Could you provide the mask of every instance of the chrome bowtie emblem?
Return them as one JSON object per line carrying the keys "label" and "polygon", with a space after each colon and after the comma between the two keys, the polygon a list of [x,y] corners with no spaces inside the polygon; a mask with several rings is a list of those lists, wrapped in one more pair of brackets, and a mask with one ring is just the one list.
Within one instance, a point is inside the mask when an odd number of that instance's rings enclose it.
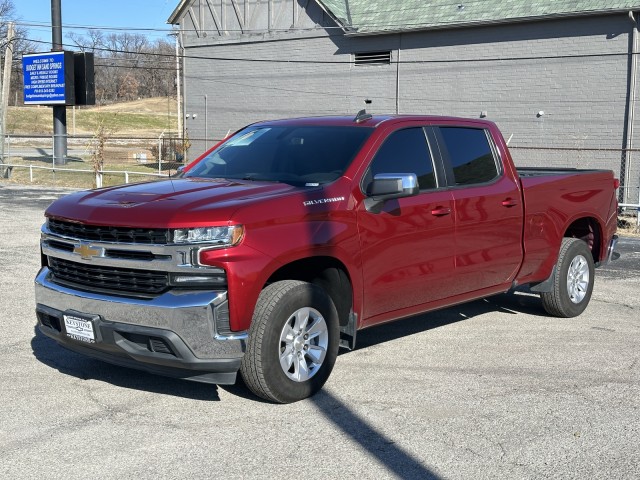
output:
{"label": "chrome bowtie emblem", "polygon": [[82,259],[90,260],[95,257],[100,257],[104,255],[104,249],[97,247],[92,247],[90,244],[81,244],[75,245],[73,252],[76,254],[80,255]]}

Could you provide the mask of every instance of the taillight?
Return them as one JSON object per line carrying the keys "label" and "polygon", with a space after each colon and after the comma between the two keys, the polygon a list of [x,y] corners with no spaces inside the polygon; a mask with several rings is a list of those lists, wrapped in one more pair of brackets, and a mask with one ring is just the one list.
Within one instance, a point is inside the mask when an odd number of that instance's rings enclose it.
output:
{"label": "taillight", "polygon": [[620,180],[616,178],[614,178],[614,189],[618,189],[620,185]]}

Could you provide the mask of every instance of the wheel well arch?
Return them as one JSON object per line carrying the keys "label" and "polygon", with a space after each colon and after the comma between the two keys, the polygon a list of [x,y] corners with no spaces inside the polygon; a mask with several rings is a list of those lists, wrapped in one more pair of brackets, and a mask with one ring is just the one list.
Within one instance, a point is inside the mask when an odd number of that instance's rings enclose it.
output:
{"label": "wheel well arch", "polygon": [[353,285],[347,267],[338,259],[328,256],[315,256],[297,260],[282,266],[270,276],[264,286],[283,280],[300,280],[318,285],[323,288],[333,301],[338,313],[340,326],[344,326],[348,324],[351,311],[353,307]]}
{"label": "wheel well arch", "polygon": [[590,217],[583,217],[573,221],[568,227],[564,233],[564,237],[581,239],[587,244],[592,254],[594,262],[600,262],[602,251],[602,228],[600,223],[596,218]]}

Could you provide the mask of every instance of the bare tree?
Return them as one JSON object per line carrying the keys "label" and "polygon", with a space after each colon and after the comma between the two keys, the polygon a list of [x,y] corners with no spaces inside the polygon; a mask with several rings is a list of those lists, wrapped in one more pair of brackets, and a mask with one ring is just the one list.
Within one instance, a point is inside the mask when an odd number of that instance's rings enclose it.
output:
{"label": "bare tree", "polygon": [[[65,36],[81,51],[92,52],[95,56],[95,71],[96,99],[98,103],[109,103],[132,99],[175,95],[175,53],[173,44],[165,38],[153,41],[144,35],[126,32],[105,34],[103,30],[91,29],[84,34],[70,33]],[[0,0],[0,47],[4,56],[4,51],[7,25],[9,21],[16,20],[15,0]],[[21,53],[31,53],[44,48],[29,40],[26,31],[23,27],[17,27],[16,32],[14,50],[15,58],[19,60]],[[11,85],[10,104],[21,103],[23,83],[20,61],[15,60]]]}
{"label": "bare tree", "polygon": [[95,29],[89,29],[85,35],[79,35],[74,32],[69,33],[67,36],[82,52],[99,53],[99,51],[105,43],[103,31]]}
{"label": "bare tree", "polygon": [[[18,19],[16,15],[14,0],[0,0],[0,65],[3,65],[6,45],[7,29],[9,23]],[[25,28],[18,25],[15,30],[14,42],[13,46],[14,58],[20,58],[21,54],[28,53],[36,51],[35,43],[29,40]],[[10,89],[9,100],[9,105],[15,105],[17,100],[22,101],[22,71],[19,61],[14,60]]]}
{"label": "bare tree", "polygon": [[0,42],[4,42],[6,35],[7,23],[14,18],[15,14],[15,7],[12,0],[0,0],[0,38]]}
{"label": "bare tree", "polygon": [[104,34],[98,30],[89,30],[84,36],[72,33],[67,37],[81,50],[95,53],[95,65],[96,98],[99,103],[108,103],[143,98],[162,96],[171,96],[175,94],[175,52],[172,43],[164,39],[151,41],[144,35],[132,33],[118,33]]}
{"label": "bare tree", "polygon": [[95,188],[100,188],[103,186],[102,181],[103,176],[101,171],[104,169],[106,145],[109,139],[115,132],[115,128],[107,126],[105,118],[101,118],[94,133],[94,136],[89,143],[88,148],[91,153],[92,164],[95,176],[94,185]]}

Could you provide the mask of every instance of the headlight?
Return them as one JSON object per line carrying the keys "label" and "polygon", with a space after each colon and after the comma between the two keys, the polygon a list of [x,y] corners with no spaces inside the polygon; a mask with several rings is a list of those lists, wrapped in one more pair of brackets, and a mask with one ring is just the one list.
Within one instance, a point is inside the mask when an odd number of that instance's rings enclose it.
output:
{"label": "headlight", "polygon": [[226,247],[235,246],[242,240],[244,233],[244,229],[242,225],[234,225],[236,226],[216,227],[205,227],[182,229],[176,229],[172,230],[172,241],[179,244],[190,243],[207,243],[219,248]]}

